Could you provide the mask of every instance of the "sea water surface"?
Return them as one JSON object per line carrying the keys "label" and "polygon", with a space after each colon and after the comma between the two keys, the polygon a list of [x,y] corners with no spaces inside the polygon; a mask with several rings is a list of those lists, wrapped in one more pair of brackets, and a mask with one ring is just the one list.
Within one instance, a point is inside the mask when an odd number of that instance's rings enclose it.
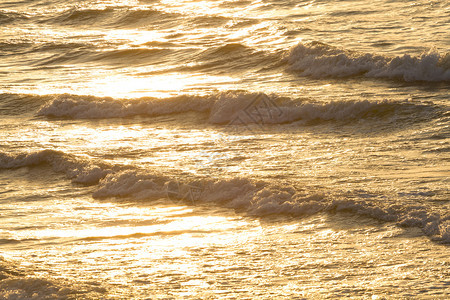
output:
{"label": "sea water surface", "polygon": [[25,0],[0,2],[0,299],[160,299],[199,298],[252,299],[311,299],[334,298],[381,299],[450,298],[450,109],[450,2],[442,1],[215,0],[207,1],[102,0],[94,1]]}

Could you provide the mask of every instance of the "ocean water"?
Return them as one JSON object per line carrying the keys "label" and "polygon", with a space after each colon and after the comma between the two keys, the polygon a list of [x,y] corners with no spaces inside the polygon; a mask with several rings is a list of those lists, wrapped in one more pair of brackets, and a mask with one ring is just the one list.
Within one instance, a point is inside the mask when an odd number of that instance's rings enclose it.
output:
{"label": "ocean water", "polygon": [[26,0],[0,2],[0,299],[313,299],[336,298],[375,299],[448,299],[450,295],[450,51],[450,2],[442,1],[215,0],[207,1],[102,0],[94,1]]}

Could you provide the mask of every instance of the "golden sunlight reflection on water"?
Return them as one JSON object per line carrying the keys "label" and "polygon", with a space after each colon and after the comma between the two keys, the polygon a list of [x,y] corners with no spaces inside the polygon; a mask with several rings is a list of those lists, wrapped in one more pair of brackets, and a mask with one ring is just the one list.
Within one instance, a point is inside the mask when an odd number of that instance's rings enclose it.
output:
{"label": "golden sunlight reflection on water", "polygon": [[[448,56],[446,5],[443,1],[307,1],[240,1],[138,0],[44,1],[0,2],[0,69],[0,166],[0,245],[4,256],[14,261],[11,266],[26,266],[24,284],[36,288],[31,277],[42,278],[41,285],[47,287],[48,281],[83,282],[100,288],[106,299],[180,298],[211,299],[378,298],[446,297],[450,286],[448,245],[438,244],[449,236],[447,175],[448,105],[445,66]],[[4,272],[0,256],[0,295],[2,299],[5,273],[12,288],[17,289],[21,279]],[[436,53],[420,56],[430,46],[436,46]],[[282,113],[272,120],[272,110]],[[244,114],[243,123],[233,123]]]}
{"label": "golden sunlight reflection on water", "polygon": [[[261,220],[236,215],[229,211],[197,207],[135,204],[123,204],[104,202],[93,202],[88,199],[77,198],[79,207],[74,211],[70,203],[61,202],[51,207],[60,209],[40,218],[53,218],[57,215],[66,221],[57,223],[58,228],[41,231],[29,228],[23,238],[39,238],[44,243],[49,242],[53,247],[29,248],[30,263],[38,263],[36,273],[45,276],[48,268],[67,279],[81,277],[94,283],[99,282],[108,289],[108,296],[127,296],[140,298],[171,294],[177,297],[211,297],[215,295],[260,297],[268,290],[277,295],[299,295],[316,298],[331,294],[345,296],[347,291],[342,287],[342,281],[353,293],[361,291],[360,296],[386,294],[387,284],[393,284],[390,291],[394,293],[403,284],[409,284],[405,278],[419,276],[430,279],[435,275],[421,267],[425,262],[437,266],[436,261],[445,257],[445,247],[434,247],[430,250],[429,241],[414,229],[404,230],[394,225],[348,215],[318,215],[300,220],[278,217]],[[12,247],[7,258],[19,258],[22,252]],[[390,277],[390,283],[378,279]],[[445,272],[442,266],[434,272]],[[237,286],[229,290],[230,284]],[[428,287],[431,282],[424,282]]]}
{"label": "golden sunlight reflection on water", "polygon": [[[30,89],[22,87],[18,87],[16,92],[21,93],[31,93],[40,95],[57,94],[92,95],[119,98],[154,97],[168,97],[180,94],[183,90],[183,94],[201,94],[218,88],[224,90],[231,89],[238,80],[228,76],[216,76],[197,74],[180,74],[176,73],[170,74],[141,77],[135,77],[127,75],[122,75],[112,71],[90,70],[86,70],[89,75],[82,81],[74,82],[69,85],[63,85],[53,82],[43,83],[39,87]],[[213,84],[217,86],[212,89]],[[70,73],[65,75],[70,77]]]}

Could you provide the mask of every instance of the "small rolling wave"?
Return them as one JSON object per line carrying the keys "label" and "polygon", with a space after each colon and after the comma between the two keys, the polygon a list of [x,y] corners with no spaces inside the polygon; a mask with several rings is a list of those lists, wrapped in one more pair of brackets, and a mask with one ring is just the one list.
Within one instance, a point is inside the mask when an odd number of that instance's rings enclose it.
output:
{"label": "small rolling wave", "polygon": [[162,174],[160,170],[139,169],[128,166],[113,166],[96,164],[75,156],[52,150],[44,150],[36,152],[15,155],[0,154],[0,169],[15,168],[27,166],[39,166],[39,164],[50,164],[55,171],[65,173],[75,182],[97,184],[96,190],[92,194],[94,198],[112,198],[129,199],[136,201],[151,201],[165,198],[190,204],[207,205],[211,204],[221,207],[230,208],[238,212],[258,217],[263,217],[271,215],[286,215],[294,217],[308,216],[321,212],[346,212],[358,215],[367,216],[381,221],[394,222],[403,227],[420,227],[425,234],[438,241],[445,243],[450,243],[450,214],[432,207],[411,202],[400,205],[395,200],[389,201],[384,197],[379,201],[375,199],[367,200],[367,195],[358,191],[341,193],[337,191],[329,191],[325,187],[320,190],[309,191],[293,186],[288,186],[260,181],[242,177],[226,178],[195,177],[185,174],[177,178]]}
{"label": "small rolling wave", "polygon": [[409,82],[419,81],[428,82],[450,82],[450,53],[440,54],[434,50],[426,52],[417,57],[411,56],[406,54],[402,56],[390,57],[366,53],[360,53],[335,47],[319,42],[299,43],[288,52],[286,58],[289,70],[303,76],[309,76],[315,78],[342,78],[354,76],[363,76],[371,78],[379,78],[399,80]]}
{"label": "small rolling wave", "polygon": [[[192,27],[201,28],[205,28],[227,26],[233,19],[225,16],[205,14],[185,14],[174,12],[169,12],[160,10],[146,6],[136,7],[132,7],[124,5],[111,6],[96,8],[94,7],[90,8],[72,7],[54,15],[37,15],[29,19],[41,23],[50,24],[60,26],[87,26],[121,28],[132,28],[150,26],[156,26],[159,28],[169,26],[169,27],[178,26],[181,24],[187,24]],[[26,15],[6,13],[0,14],[0,24],[5,23],[13,22],[14,20],[27,19]]]}
{"label": "small rolling wave", "polygon": [[148,24],[160,24],[163,22],[171,20],[175,20],[178,14],[164,12],[152,9],[134,9],[127,7],[108,7],[99,9],[91,8],[72,8],[49,18],[41,18],[38,22],[45,23],[68,26],[105,26],[119,28],[123,28],[141,26]]}
{"label": "small rolling wave", "polygon": [[0,43],[0,56],[7,55],[39,54],[39,58],[32,61],[34,66],[50,66],[66,64],[95,63],[129,65],[137,66],[141,64],[152,65],[169,62],[169,61],[182,63],[169,69],[173,71],[183,72],[200,71],[215,71],[226,73],[241,71],[245,72],[256,68],[260,69],[275,66],[280,66],[280,55],[276,53],[267,53],[236,43],[232,43],[210,48],[202,51],[195,48],[182,46],[176,43],[156,41],[147,42],[140,45],[132,45],[128,47],[120,47],[120,45],[101,45],[97,43],[55,42],[46,42],[40,43],[7,41]]}
{"label": "small rolling wave", "polygon": [[194,56],[190,63],[177,68],[176,71],[181,71],[188,72],[197,71],[212,72],[219,71],[219,73],[226,73],[240,71],[247,71],[259,63],[264,61],[264,57],[256,55],[254,50],[239,43],[235,43],[211,48],[203,51]]}
{"label": "small rolling wave", "polygon": [[57,172],[65,173],[74,183],[90,184],[96,184],[101,178],[105,177],[110,170],[103,166],[103,167],[95,165],[90,162],[59,151],[51,150],[43,150],[38,152],[26,153],[15,155],[0,153],[0,169],[11,169],[23,167],[30,167],[42,165],[49,165]]}
{"label": "small rolling wave", "polygon": [[24,51],[33,47],[33,43],[32,42],[28,42],[22,41],[24,42],[8,41],[3,41],[1,42],[0,43],[0,56],[13,55],[22,55]]}
{"label": "small rolling wave", "polygon": [[203,16],[198,16],[193,19],[193,24],[200,28],[204,27],[208,28],[209,27],[217,27],[222,26],[229,22],[232,19],[222,16],[205,15]]}
{"label": "small rolling wave", "polygon": [[43,20],[42,22],[49,22],[56,23],[64,25],[88,25],[95,24],[99,22],[105,22],[110,18],[114,17],[116,11],[117,10],[111,7],[101,9],[86,9],[72,8],[61,13],[47,20]]}
{"label": "small rolling wave", "polygon": [[120,26],[132,26],[145,24],[150,23],[155,24],[165,21],[172,20],[178,16],[178,14],[164,12],[152,9],[140,9],[138,10],[128,10],[120,14],[118,18],[114,20],[114,24]]}
{"label": "small rolling wave", "polygon": [[0,93],[0,115],[15,115],[13,116],[26,115],[32,113],[37,110],[43,105],[54,98],[54,96],[48,95],[36,95],[20,94]]}
{"label": "small rolling wave", "polygon": [[30,53],[43,52],[54,52],[58,53],[62,52],[66,52],[70,50],[77,49],[96,49],[95,45],[91,43],[71,42],[46,42],[44,43],[40,43],[34,44],[32,49],[29,51]]}
{"label": "small rolling wave", "polygon": [[237,73],[245,73],[251,70],[262,71],[281,67],[283,64],[280,59],[282,56],[280,52],[272,52],[260,51],[254,48],[238,43],[226,43],[226,44],[212,47],[185,57],[186,64],[174,68],[173,71],[184,72],[202,71],[203,72],[223,74],[228,74],[232,73],[235,77]]}
{"label": "small rolling wave", "polygon": [[134,65],[137,62],[152,59],[152,63],[155,63],[155,59],[166,57],[172,53],[172,49],[160,48],[132,48],[130,49],[120,49],[116,50],[104,51],[95,54],[92,60],[97,61],[97,60],[113,62],[114,61],[121,63],[128,64],[134,61]]}
{"label": "small rolling wave", "polygon": [[247,55],[253,52],[251,48],[239,43],[230,43],[217,47],[208,49],[201,53],[201,56],[205,59],[215,59],[220,56],[227,55],[236,55],[234,54],[243,55]]}
{"label": "small rolling wave", "polygon": [[[142,64],[157,64],[165,61],[174,55],[177,55],[178,51],[165,48],[149,48],[145,47],[122,49],[107,49],[97,50],[93,47],[80,45],[80,47],[72,48],[68,48],[68,51],[63,51],[63,47],[68,47],[71,45],[60,45],[60,51],[51,51],[52,54],[44,58],[35,61],[34,64],[37,67],[66,64],[91,63],[98,63],[110,65],[127,65],[132,64],[135,66]],[[53,52],[57,52],[54,55]]]}
{"label": "small rolling wave", "polygon": [[89,43],[63,42],[34,42],[30,40],[24,40],[20,41],[14,40],[7,40],[0,43],[0,56],[22,56],[25,54],[37,54],[48,53],[49,57],[41,59],[34,62],[38,64],[47,61],[51,62],[53,57],[70,57],[70,52],[84,50],[81,55],[85,55],[96,49],[96,45]]}
{"label": "small rolling wave", "polygon": [[23,21],[29,19],[29,17],[25,14],[15,12],[5,11],[0,11],[0,25],[5,25],[13,23],[19,21]]}

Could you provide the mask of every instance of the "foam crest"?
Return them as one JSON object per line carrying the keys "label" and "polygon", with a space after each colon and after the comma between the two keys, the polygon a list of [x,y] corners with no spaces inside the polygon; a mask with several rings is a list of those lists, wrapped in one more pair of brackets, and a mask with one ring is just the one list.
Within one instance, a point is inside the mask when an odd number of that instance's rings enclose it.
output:
{"label": "foam crest", "polygon": [[351,199],[346,195],[331,194],[330,191],[322,193],[312,193],[296,189],[294,186],[282,186],[272,185],[262,181],[257,181],[246,178],[215,179],[209,178],[186,178],[182,181],[154,173],[144,173],[134,170],[129,170],[110,174],[100,181],[98,190],[92,195],[97,198],[130,198],[134,200],[146,200],[167,198],[189,204],[214,205],[230,208],[236,211],[257,217],[263,217],[271,215],[286,215],[294,217],[308,216],[320,212],[347,212],[368,217],[387,222],[394,222],[403,227],[420,227],[425,234],[436,240],[446,243],[450,242],[450,215],[434,211],[430,207],[419,205],[398,205],[394,202],[387,202],[369,201],[362,199]]}
{"label": "foam crest", "polygon": [[165,183],[168,179],[162,176],[150,174],[143,174],[133,170],[127,170],[112,174],[108,174],[99,184],[99,188],[92,194],[96,198],[119,197],[132,197],[135,199],[162,198],[166,196]]}
{"label": "foam crest", "polygon": [[86,184],[98,184],[92,195],[95,198],[110,198],[129,199],[133,201],[148,201],[166,199],[191,205],[212,205],[229,208],[239,212],[258,217],[263,217],[271,215],[286,215],[294,217],[308,216],[320,212],[347,212],[389,222],[394,222],[403,227],[420,227],[424,233],[432,238],[445,243],[450,243],[450,214],[444,211],[440,211],[424,205],[412,205],[404,204],[400,205],[395,201],[385,201],[369,200],[355,192],[350,195],[324,189],[314,191],[306,191],[295,186],[289,186],[259,181],[244,177],[216,178],[182,175],[177,178],[163,174],[160,170],[143,170],[129,167],[125,168],[103,165],[96,165],[86,160],[54,150],[45,150],[37,152],[13,156],[4,154],[0,154],[0,169],[26,167],[24,166],[50,165],[55,171],[64,173],[75,182]]}
{"label": "foam crest", "polygon": [[385,100],[381,101],[370,101],[366,100],[354,101],[311,102],[303,100],[294,100],[261,93],[251,93],[231,91],[204,96],[183,95],[164,99],[150,98],[143,98],[126,100],[88,96],[60,95],[40,108],[37,115],[62,118],[89,119],[120,118],[138,116],[156,116],[188,112],[209,113],[209,123],[229,125],[256,124],[262,125],[291,123],[298,121],[306,122],[313,121],[338,121],[355,120],[376,117],[380,118],[387,115],[408,112],[409,114],[420,113],[428,109],[433,109],[430,105],[413,103],[407,101],[399,102]]}
{"label": "foam crest", "polygon": [[62,280],[57,280],[53,279],[30,276],[33,272],[33,270],[18,270],[17,266],[6,260],[0,257],[0,299],[69,299],[83,297],[81,298],[98,299],[105,295],[107,291],[106,289],[94,284],[90,286],[84,284],[73,282],[70,283]]}
{"label": "foam crest", "polygon": [[64,94],[58,96],[52,101],[40,108],[38,115],[54,117],[60,117],[80,119],[92,119],[113,118],[130,117],[139,115],[156,116],[167,114],[194,111],[202,112],[208,110],[211,105],[211,101],[208,101],[208,98],[185,95],[166,99],[150,98],[144,98],[127,100],[108,98],[100,98],[92,96],[77,96]]}
{"label": "foam crest", "polygon": [[64,152],[52,150],[43,150],[37,152],[27,153],[16,155],[9,155],[4,153],[0,153],[0,169],[10,169],[24,167],[31,167],[41,165],[50,165],[54,171],[66,174],[73,182],[85,184],[94,184],[107,175],[110,171],[109,169],[100,167],[89,162],[64,153]]}
{"label": "foam crest", "polygon": [[401,80],[410,82],[415,81],[440,82],[450,81],[450,54],[448,53],[441,55],[435,50],[431,50],[422,54],[418,57],[414,57],[406,54],[402,56],[390,57],[366,53],[360,53],[338,48],[319,42],[311,42],[307,43],[301,43],[294,47],[288,52],[287,59],[289,66],[289,70],[294,71],[303,76],[310,76],[316,78],[325,78],[329,77],[340,78],[354,76],[364,76],[372,78],[381,78]]}
{"label": "foam crest", "polygon": [[335,101],[324,103],[301,101],[300,102],[268,96],[264,94],[227,94],[219,98],[220,99],[215,102],[210,114],[210,122],[222,124],[249,124],[254,123],[262,125],[267,124],[276,124],[291,123],[295,121],[314,121],[318,120],[327,121],[333,120],[338,121],[357,119],[383,115],[410,104],[404,103],[398,103],[386,100],[382,101],[370,101],[366,100],[358,101]]}

